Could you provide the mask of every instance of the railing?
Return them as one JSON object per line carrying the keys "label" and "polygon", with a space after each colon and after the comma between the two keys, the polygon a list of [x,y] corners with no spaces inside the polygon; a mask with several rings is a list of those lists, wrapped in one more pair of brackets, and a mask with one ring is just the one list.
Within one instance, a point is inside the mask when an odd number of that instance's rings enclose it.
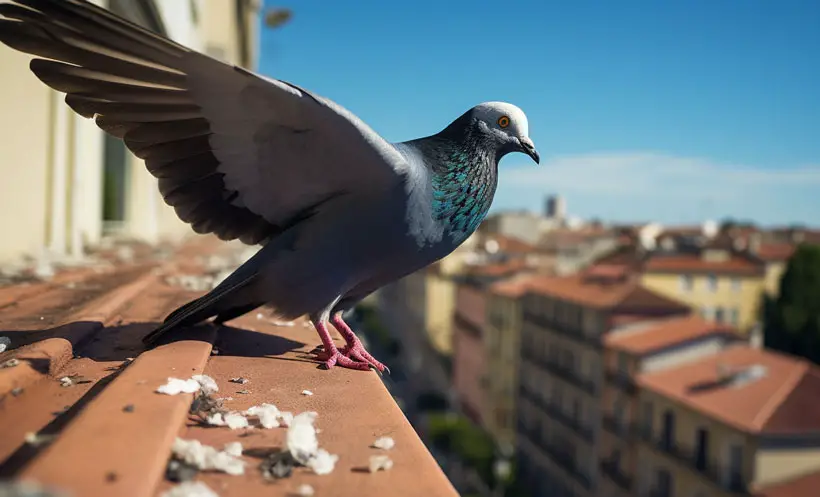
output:
{"label": "railing", "polygon": [[585,426],[578,420],[566,414],[557,406],[551,403],[545,401],[523,388],[519,390],[528,400],[537,406],[551,418],[559,422],[565,426],[571,429],[581,438],[590,444],[594,443],[594,431],[589,427]]}
{"label": "railing", "polygon": [[532,362],[551,374],[562,379],[567,382],[572,384],[589,395],[594,396],[597,394],[597,386],[595,382],[582,376],[570,368],[559,365],[543,357],[536,352],[530,349],[524,348],[522,351],[522,357]]}
{"label": "railing", "polygon": [[612,414],[608,413],[604,413],[602,416],[602,426],[608,431],[620,437],[627,439],[631,439],[637,436],[638,427],[635,423],[618,422]]}
{"label": "railing", "polygon": [[621,488],[627,491],[630,491],[632,486],[633,481],[632,477],[624,473],[614,461],[608,460],[603,460],[600,465],[602,472],[612,481],[615,483]]}
{"label": "railing", "polygon": [[576,327],[565,325],[532,313],[524,310],[522,319],[530,321],[540,327],[560,335],[567,337],[585,345],[600,350],[604,347],[599,337],[592,337],[584,334],[581,330]]}
{"label": "railing", "polygon": [[593,484],[592,479],[586,474],[581,471],[577,464],[573,455],[555,446],[548,443],[541,434],[540,430],[534,429],[529,429],[520,421],[517,423],[519,436],[525,438],[540,449],[558,466],[568,473],[587,490],[592,490]]}
{"label": "railing", "polygon": [[605,374],[607,381],[615,385],[625,392],[630,395],[635,395],[637,392],[637,386],[632,377],[620,371],[608,369]]}

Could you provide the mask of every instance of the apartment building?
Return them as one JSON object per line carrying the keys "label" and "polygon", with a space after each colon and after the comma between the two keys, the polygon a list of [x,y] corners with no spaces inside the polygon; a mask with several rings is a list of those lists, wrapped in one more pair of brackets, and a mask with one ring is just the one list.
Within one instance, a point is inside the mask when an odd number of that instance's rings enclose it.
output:
{"label": "apartment building", "polygon": [[639,403],[637,378],[640,374],[672,368],[712,355],[742,340],[735,330],[725,325],[707,321],[695,314],[685,316],[631,323],[612,329],[604,339],[604,357],[605,379],[601,395],[602,429],[599,456],[602,476],[601,480],[600,495],[611,497],[625,497],[634,495],[638,463],[637,435]]}
{"label": "apartment building", "polygon": [[749,346],[735,346],[698,361],[671,369],[644,373],[638,378],[640,409],[637,496],[646,497],[810,496],[817,494],[817,487],[810,484],[820,481],[820,368],[801,359]]}
{"label": "apartment building", "polygon": [[[0,210],[15,214],[0,217],[0,231],[8,234],[0,247],[0,263],[14,262],[25,256],[62,260],[81,257],[89,246],[96,245],[104,234],[114,233],[149,242],[186,235],[191,231],[161,199],[155,180],[147,171],[142,162],[127,151],[122,141],[108,137],[92,121],[74,114],[63,101],[63,95],[49,89],[28,70],[29,56],[0,45],[0,71],[3,75],[4,90],[0,96],[0,107],[7,110],[0,119],[0,171],[4,179],[0,185]],[[94,0],[98,4],[134,22],[192,48],[205,51],[246,67],[254,67],[257,59],[259,2],[241,0]]]}
{"label": "apartment building", "polygon": [[686,303],[698,310],[705,319],[729,324],[746,333],[759,321],[759,307],[766,280],[765,265],[749,255],[736,253],[726,248],[706,248],[695,252],[655,252],[645,256],[640,268],[642,284],[650,289]]}
{"label": "apartment building", "polygon": [[487,365],[489,356],[484,346],[484,333],[486,314],[486,293],[480,285],[465,283],[457,285],[455,311],[453,317],[453,382],[460,410],[477,425],[485,424],[483,417],[486,398],[486,383],[488,379]]}
{"label": "apartment building", "polygon": [[618,323],[647,319],[685,315],[691,312],[689,306],[652,291],[642,285],[630,273],[596,269],[568,277],[544,277],[531,280],[522,299],[523,311],[520,350],[517,444],[518,460],[522,478],[535,490],[535,495],[568,497],[597,495],[599,467],[600,398],[603,380],[603,341],[606,333]]}
{"label": "apartment building", "polygon": [[520,343],[520,332],[522,324],[522,311],[521,298],[524,294],[531,276],[524,274],[493,283],[487,288],[486,301],[486,318],[484,326],[484,342],[486,362],[486,386],[484,412],[484,425],[500,447],[515,447],[515,429]]}

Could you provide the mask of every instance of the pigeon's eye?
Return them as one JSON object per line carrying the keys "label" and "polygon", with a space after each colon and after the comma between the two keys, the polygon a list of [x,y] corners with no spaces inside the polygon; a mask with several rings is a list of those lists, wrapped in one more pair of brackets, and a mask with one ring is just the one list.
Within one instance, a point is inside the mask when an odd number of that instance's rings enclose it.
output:
{"label": "pigeon's eye", "polygon": [[509,126],[510,122],[510,120],[508,116],[503,116],[499,118],[497,122],[498,124],[501,128],[505,128]]}

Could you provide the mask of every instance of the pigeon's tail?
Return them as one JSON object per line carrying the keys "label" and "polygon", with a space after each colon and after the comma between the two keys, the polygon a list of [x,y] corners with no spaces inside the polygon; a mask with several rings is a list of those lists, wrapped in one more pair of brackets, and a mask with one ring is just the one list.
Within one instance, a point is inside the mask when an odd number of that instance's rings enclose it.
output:
{"label": "pigeon's tail", "polygon": [[254,279],[255,274],[250,277],[233,284],[227,281],[225,285],[220,285],[207,294],[183,305],[168,315],[162,324],[143,338],[143,344],[150,346],[155,345],[159,339],[167,333],[175,329],[200,323],[216,315],[215,323],[220,324],[249,312],[265,304],[265,302],[231,305],[238,299],[229,297],[237,297],[239,291],[246,287]]}

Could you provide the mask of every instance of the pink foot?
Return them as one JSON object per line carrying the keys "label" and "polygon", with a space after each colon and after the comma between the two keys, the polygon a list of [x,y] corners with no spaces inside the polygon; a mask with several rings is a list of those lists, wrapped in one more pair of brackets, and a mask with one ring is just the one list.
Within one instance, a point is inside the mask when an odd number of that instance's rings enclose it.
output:
{"label": "pink foot", "polygon": [[322,341],[322,345],[311,352],[316,355],[319,360],[323,361],[327,369],[331,369],[337,365],[344,368],[366,371],[370,369],[371,365],[367,361],[357,360],[355,357],[351,358],[350,356],[339,351],[332,340],[324,322],[314,323],[317,331]]}
{"label": "pink foot", "polygon": [[341,313],[337,313],[331,319],[332,323],[342,335],[346,342],[346,346],[342,348],[341,353],[345,356],[360,362],[366,363],[381,372],[387,371],[389,375],[390,370],[384,365],[373,357],[364,347],[360,340],[344,321],[342,317]]}

